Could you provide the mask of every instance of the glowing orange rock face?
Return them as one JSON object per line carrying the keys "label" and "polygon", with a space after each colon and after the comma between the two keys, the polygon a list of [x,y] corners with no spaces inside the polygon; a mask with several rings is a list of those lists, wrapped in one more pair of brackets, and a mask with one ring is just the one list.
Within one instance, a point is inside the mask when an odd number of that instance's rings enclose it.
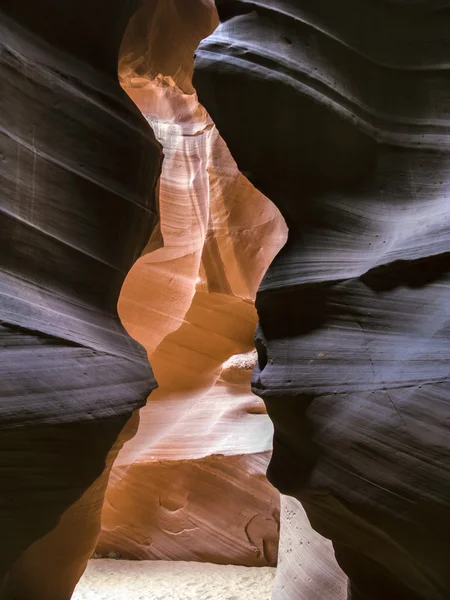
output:
{"label": "glowing orange rock face", "polygon": [[126,557],[207,561],[253,565],[276,564],[280,496],[264,478],[272,443],[272,426],[261,400],[250,393],[250,376],[256,357],[252,342],[257,319],[253,303],[260,280],[286,238],[286,226],[277,209],[238,170],[223,140],[195,94],[185,94],[169,76],[151,80],[131,75],[122,78],[123,87],[148,120],[162,146],[164,159],[160,182],[160,226],[125,281],[119,302],[119,315],[129,334],[145,345],[159,385],[140,412],[140,425],[136,436],[125,445],[114,465],[103,510],[102,532],[96,552],[103,554],[114,552]]}

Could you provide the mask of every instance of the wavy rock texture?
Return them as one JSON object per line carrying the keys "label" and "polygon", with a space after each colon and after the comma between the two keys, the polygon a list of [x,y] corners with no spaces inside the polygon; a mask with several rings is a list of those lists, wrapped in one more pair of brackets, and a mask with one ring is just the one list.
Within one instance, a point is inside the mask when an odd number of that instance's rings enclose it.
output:
{"label": "wavy rock texture", "polygon": [[155,384],[144,350],[127,335],[118,318],[116,306],[123,279],[147,241],[156,221],[154,191],[162,154],[150,128],[117,83],[117,55],[122,34],[135,6],[133,2],[81,2],[64,4],[46,0],[38,5],[21,0],[3,3],[1,23],[1,173],[2,184],[1,227],[1,379],[0,522],[3,538],[0,554],[0,598],[59,600],[68,599],[94,548],[100,527],[101,509],[110,466],[122,444],[136,430],[137,408],[143,404]]}
{"label": "wavy rock texture", "polygon": [[349,577],[349,598],[445,600],[450,594],[450,474],[449,295],[450,241],[449,112],[450,14],[448,2],[316,1],[217,1],[222,24],[198,49],[194,86],[242,171],[279,207],[289,227],[289,240],[271,265],[260,287],[256,303],[260,321],[257,342],[259,358],[253,381],[254,392],[262,396],[275,427],[274,450],[268,477],[282,492],[300,499],[314,528],[333,542],[337,560]]}
{"label": "wavy rock texture", "polygon": [[112,553],[131,558],[211,561],[255,566],[276,564],[279,515],[279,494],[264,477],[271,454],[273,428],[262,401],[250,393],[250,375],[256,359],[253,340],[257,318],[253,302],[261,277],[286,239],[286,227],[277,208],[241,175],[211,120],[194,93],[184,93],[171,77],[137,74],[124,58],[121,62],[122,85],[150,123],[164,151],[159,198],[160,228],[125,280],[119,303],[119,313],[129,332],[146,347],[159,385],[140,414],[140,426],[136,437],[125,446],[113,468],[102,517],[102,532],[96,551],[103,556]]}

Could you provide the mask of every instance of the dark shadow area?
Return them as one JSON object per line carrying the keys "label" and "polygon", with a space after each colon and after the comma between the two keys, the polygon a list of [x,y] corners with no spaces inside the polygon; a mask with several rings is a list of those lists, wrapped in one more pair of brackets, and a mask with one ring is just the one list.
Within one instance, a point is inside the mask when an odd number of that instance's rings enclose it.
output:
{"label": "dark shadow area", "polygon": [[392,290],[400,286],[406,286],[410,288],[420,288],[439,280],[445,277],[450,271],[450,252],[437,255],[431,256],[409,261],[400,260],[371,269],[359,279],[371,289],[378,292],[383,292]]}

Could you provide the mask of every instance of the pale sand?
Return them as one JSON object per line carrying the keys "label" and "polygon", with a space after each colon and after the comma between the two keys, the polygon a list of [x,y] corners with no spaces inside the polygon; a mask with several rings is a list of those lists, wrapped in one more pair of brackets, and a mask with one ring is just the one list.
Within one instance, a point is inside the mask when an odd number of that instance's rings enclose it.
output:
{"label": "pale sand", "polygon": [[206,563],[158,561],[133,561],[106,559],[94,559],[89,562],[87,569],[75,590],[71,600],[270,600],[272,586],[276,569],[268,567],[257,567],[223,566]]}

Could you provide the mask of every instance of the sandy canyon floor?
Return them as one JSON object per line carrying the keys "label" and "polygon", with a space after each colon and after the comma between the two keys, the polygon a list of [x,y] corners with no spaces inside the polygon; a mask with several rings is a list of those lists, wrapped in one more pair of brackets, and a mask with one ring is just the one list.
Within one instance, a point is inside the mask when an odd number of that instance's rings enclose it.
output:
{"label": "sandy canyon floor", "polygon": [[265,567],[254,567],[224,566],[205,563],[156,561],[131,561],[107,559],[95,559],[90,561],[87,568],[74,593],[72,600],[248,600],[269,600],[275,572],[275,568]]}

